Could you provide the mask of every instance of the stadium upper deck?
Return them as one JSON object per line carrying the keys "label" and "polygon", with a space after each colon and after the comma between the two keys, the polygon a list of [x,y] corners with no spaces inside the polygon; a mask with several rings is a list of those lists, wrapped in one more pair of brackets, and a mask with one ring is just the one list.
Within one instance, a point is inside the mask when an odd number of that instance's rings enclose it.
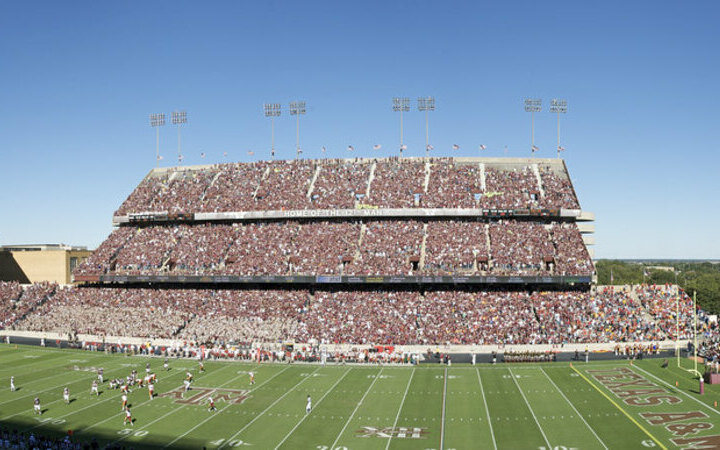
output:
{"label": "stadium upper deck", "polygon": [[590,283],[594,268],[581,233],[590,230],[576,225],[583,215],[562,159],[441,158],[268,161],[152,170],[117,211],[113,221],[120,226],[74,274],[78,281],[192,283],[508,283]]}
{"label": "stadium upper deck", "polygon": [[[243,218],[226,213],[285,211],[284,218],[291,211],[320,210],[394,210],[439,209],[474,210],[478,209],[503,210],[549,209],[559,216],[561,210],[578,211],[580,207],[563,161],[557,159],[441,158],[388,158],[382,159],[308,160],[270,161],[156,169],[147,176],[115,213],[115,223],[126,222],[137,216],[156,216],[166,214],[201,220],[215,220]],[[397,211],[388,215],[406,215],[409,211]],[[323,213],[315,213],[313,217],[322,217]]]}

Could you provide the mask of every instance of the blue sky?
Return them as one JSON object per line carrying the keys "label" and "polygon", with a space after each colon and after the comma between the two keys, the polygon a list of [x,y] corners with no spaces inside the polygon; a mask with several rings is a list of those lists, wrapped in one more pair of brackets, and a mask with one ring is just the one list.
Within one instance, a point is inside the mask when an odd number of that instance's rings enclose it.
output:
{"label": "blue sky", "polygon": [[[182,132],[186,165],[212,162],[249,160],[248,149],[264,160],[269,157],[270,123],[262,114],[262,103],[306,100],[308,112],[301,120],[301,143],[306,157],[321,157],[320,147],[327,146],[329,156],[347,156],[346,147],[353,144],[356,156],[386,155],[398,147],[399,116],[391,110],[391,97],[434,95],[438,109],[430,117],[430,136],[436,155],[449,155],[453,144],[461,145],[457,155],[478,155],[478,144],[488,145],[487,155],[529,156],[530,116],[522,110],[524,97],[542,97],[545,109],[536,116],[537,157],[555,156],[555,117],[547,111],[552,97],[567,98],[570,111],[561,119],[564,154],[583,208],[596,213],[596,258],[719,258],[720,242],[715,237],[718,220],[717,143],[720,98],[718,53],[720,5],[716,2],[432,2],[428,1],[298,2],[216,2],[158,1],[104,2],[8,1],[0,4],[0,152],[2,156],[0,244],[63,243],[95,247],[110,233],[112,213],[155,164],[155,133],[147,121],[150,113],[187,109],[189,122]],[[413,110],[405,115],[405,137],[409,155],[424,154],[424,115]],[[286,112],[276,123],[276,145],[280,158],[294,157],[295,122]],[[176,161],[177,132],[170,124],[160,130],[164,165]],[[381,152],[372,152],[373,144],[383,144]]]}

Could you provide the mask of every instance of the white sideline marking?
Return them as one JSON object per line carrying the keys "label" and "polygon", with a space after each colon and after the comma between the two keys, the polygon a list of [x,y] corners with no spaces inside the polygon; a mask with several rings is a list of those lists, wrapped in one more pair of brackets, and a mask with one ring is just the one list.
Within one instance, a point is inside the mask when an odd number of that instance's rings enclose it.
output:
{"label": "white sideline marking", "polygon": [[[223,448],[226,444],[234,440],[246,429],[259,418],[263,415],[282,399],[304,382],[312,378],[310,377],[300,377],[302,378],[298,383],[288,390],[280,397],[277,399],[269,406],[259,414],[255,416],[255,418],[247,424],[232,436],[219,447],[217,448],[219,449]],[[313,373],[319,371],[323,366],[319,366]]]}
{"label": "white sideline marking", "polygon": [[[169,443],[162,448],[167,448],[199,427],[224,411],[232,405],[232,403],[228,403],[224,408],[218,411],[214,414],[208,417],[190,429],[186,432],[179,436]],[[258,389],[269,382],[273,379],[287,370],[292,366],[288,365],[286,368],[280,371],[262,383],[252,389],[248,390],[248,393],[252,392]],[[246,371],[242,371],[237,373],[240,375],[244,375],[248,373]]]}
{"label": "white sideline marking", "polygon": [[444,371],[443,399],[442,406],[441,426],[440,445],[440,449],[444,449],[444,429],[445,421],[446,393],[447,381],[448,377],[447,372],[447,366]]}
{"label": "white sideline marking", "polygon": [[490,429],[490,431],[493,442],[494,449],[497,450],[497,445],[492,424],[486,399],[479,371],[480,368],[476,369],[478,380],[480,387],[487,417]]}
{"label": "white sideline marking", "polygon": [[[705,407],[711,411],[715,414],[720,414],[719,412],[714,409],[710,406],[704,403],[703,402],[679,389],[677,389],[676,387],[676,391],[681,393],[687,397],[695,401],[701,405]],[[671,388],[675,388],[675,387],[660,378],[657,377],[651,373],[637,366],[632,365],[631,370],[636,369],[640,370],[640,371]]]}
{"label": "white sideline marking", "polygon": [[[304,421],[311,413],[305,414],[302,418],[274,449],[277,450],[294,432]],[[345,372],[333,385],[320,399],[317,403],[318,406],[329,393],[333,391],[333,390],[344,378],[349,372],[353,370],[352,368],[348,368]]]}
{"label": "white sideline marking", "polygon": [[590,430],[603,447],[606,450],[608,450],[608,448],[604,443],[599,437],[594,430],[586,421],[583,417],[575,407],[544,370],[543,368],[539,368],[554,387],[562,396],[580,418]]}
{"label": "white sideline marking", "polygon": [[[408,392],[410,385],[416,369],[417,368],[413,367],[408,383],[399,408],[393,425],[393,429],[396,427]],[[385,449],[388,450],[392,439],[392,434],[391,434],[386,445]]]}
{"label": "white sideline marking", "polygon": [[511,370],[508,367],[508,370],[511,375],[511,377],[517,388],[523,398],[531,413],[547,445],[547,448],[552,448],[552,447],[540,424],[525,395],[518,383],[517,380]]}
{"label": "white sideline marking", "polygon": [[[148,423],[141,427],[136,429],[137,431],[142,430],[170,415],[187,407],[187,404],[174,409],[160,417]],[[135,433],[131,433],[120,438],[114,441],[109,445],[111,446],[119,442],[124,440],[129,437]],[[236,376],[218,387],[222,387],[228,384],[240,376]],[[213,373],[217,373],[220,371],[229,367],[231,367],[228,365],[217,370]],[[147,400],[141,404],[149,403],[151,400]]]}
{"label": "white sideline marking", "polygon": [[366,397],[371,390],[376,381],[381,378],[381,375],[385,367],[381,367],[380,371],[374,377],[372,382],[359,402],[346,422],[344,426],[336,438],[331,445],[330,449],[334,448],[355,414],[364,401]]}

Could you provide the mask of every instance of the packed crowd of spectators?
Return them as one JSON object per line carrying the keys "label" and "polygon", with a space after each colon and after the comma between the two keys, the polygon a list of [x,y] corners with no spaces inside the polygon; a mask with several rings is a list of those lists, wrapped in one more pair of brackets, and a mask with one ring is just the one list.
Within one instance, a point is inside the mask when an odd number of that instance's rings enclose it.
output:
{"label": "packed crowd of spectators", "polygon": [[442,275],[480,273],[503,275],[590,275],[595,269],[575,223],[563,223],[511,220],[446,220],[428,221],[406,220],[324,221],[296,221],[199,224],[150,225],[138,228],[125,226],[115,230],[93,255],[75,269],[75,275],[107,274],[130,275],[241,275],[246,276],[279,275],[404,275],[413,274]]}
{"label": "packed crowd of spectators", "polygon": [[49,297],[53,295],[58,286],[54,283],[42,282],[29,285],[23,288],[18,282],[4,282],[0,281],[0,329],[8,328],[34,310]]}
{"label": "packed crowd of spectators", "polygon": [[435,160],[431,167],[431,173],[427,190],[422,199],[422,206],[428,208],[477,208],[479,199],[483,191],[481,181],[479,165],[473,164],[454,164],[452,159]]}
{"label": "packed crowd of spectators", "polygon": [[182,290],[163,290],[143,288],[130,289],[120,288],[68,288],[59,290],[43,305],[14,325],[15,329],[43,332],[56,332],[64,334],[86,334],[116,336],[132,336],[154,338],[168,338],[178,333],[202,306],[208,295],[207,291],[186,289]]}
{"label": "packed crowd of spectators", "polygon": [[489,258],[487,229],[487,223],[479,221],[452,221],[432,221],[428,223],[427,228],[425,247],[425,257],[423,267],[423,273],[438,275],[447,275],[465,272],[486,272],[489,268],[488,264]]}
{"label": "packed crowd of spectators", "polygon": [[506,220],[489,223],[489,233],[491,246],[490,251],[493,261],[493,273],[502,274],[500,273],[525,275],[546,271],[554,259],[555,249],[547,227],[544,223]]}
{"label": "packed crowd of spectators", "polygon": [[485,167],[485,194],[481,197],[481,208],[521,208],[538,207],[541,205],[540,198],[540,192],[537,177],[530,167],[524,167],[520,169],[504,170],[489,167]]}
{"label": "packed crowd of spectators", "polygon": [[360,247],[358,257],[345,267],[345,273],[351,275],[382,275],[390,273],[404,275],[411,274],[419,265],[424,230],[423,223],[416,221],[405,221],[389,220],[387,221],[376,221],[367,223]]}
{"label": "packed crowd of spectators", "polygon": [[341,160],[334,161],[323,161],[317,178],[314,184],[311,197],[313,207],[321,209],[353,209],[357,201],[361,202],[367,193],[370,169],[370,163],[357,163]]}
{"label": "packed crowd of spectators", "polygon": [[[501,345],[657,341],[674,338],[676,323],[665,316],[675,305],[674,296],[658,285],[625,289],[608,287],[598,291],[454,290],[310,290],[172,289],[71,288],[58,290],[51,298],[14,325],[15,329],[63,333],[174,339],[214,344],[237,343],[245,345],[290,342],[330,344],[387,345],[411,345],[480,344]],[[700,332],[707,333],[709,340],[718,331],[701,315]],[[680,336],[692,336],[692,322],[680,320]],[[688,317],[687,296],[681,293],[682,314]]]}
{"label": "packed crowd of spectators", "polygon": [[549,208],[579,209],[580,207],[576,197],[571,183],[569,179],[558,174],[549,167],[544,167],[540,166],[539,171],[544,192],[543,206]]}
{"label": "packed crowd of spectators", "polygon": [[484,166],[485,185],[483,190],[481,165],[457,161],[451,158],[439,158],[427,160],[388,158],[375,160],[301,160],[222,164],[195,168],[182,168],[150,175],[142,181],[115,213],[119,216],[131,213],[158,212],[180,213],[274,210],[349,209],[362,205],[380,208],[523,208],[533,207],[554,208],[579,208],[570,180],[550,167],[539,167],[537,174],[530,165],[513,168]]}
{"label": "packed crowd of spectators", "polygon": [[269,162],[254,162],[252,163],[236,163],[217,166],[218,175],[208,187],[200,204],[199,211],[204,212],[244,211],[255,209],[255,191],[266,172]]}

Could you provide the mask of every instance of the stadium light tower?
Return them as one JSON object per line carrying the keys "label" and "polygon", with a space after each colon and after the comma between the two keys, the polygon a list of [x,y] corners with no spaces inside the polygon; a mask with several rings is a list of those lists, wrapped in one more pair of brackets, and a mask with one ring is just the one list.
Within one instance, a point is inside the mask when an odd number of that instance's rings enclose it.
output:
{"label": "stadium light tower", "polygon": [[305,101],[294,101],[290,103],[290,115],[296,115],[296,160],[302,152],[302,151],[299,145],[299,123],[300,115],[304,115],[306,112],[306,105]]}
{"label": "stadium light tower", "polygon": [[425,112],[426,126],[426,157],[430,156],[429,155],[429,151],[431,147],[429,143],[429,117],[428,113],[431,111],[435,111],[435,101],[434,97],[430,96],[431,97],[420,97],[417,99],[418,103],[417,107],[419,111]]}
{"label": "stadium light tower", "polygon": [[171,116],[172,124],[177,125],[178,133],[178,163],[181,164],[183,159],[181,151],[181,125],[187,123],[187,115],[186,111],[173,111]]}
{"label": "stadium light tower", "polygon": [[566,150],[561,146],[560,139],[560,113],[567,113],[567,101],[563,99],[552,99],[551,102],[550,113],[557,113],[557,157],[560,158],[560,152]]}
{"label": "stadium light tower", "polygon": [[274,159],[275,154],[274,139],[274,123],[275,117],[281,116],[281,105],[277,103],[272,104],[266,103],[264,106],[264,115],[271,118],[271,159]]}
{"label": "stadium light tower", "polygon": [[165,113],[161,113],[157,114],[150,114],[150,125],[156,129],[156,167],[159,167],[159,162],[161,158],[159,152],[159,127],[165,125]]}
{"label": "stadium light tower", "polygon": [[400,113],[400,155],[402,158],[402,153],[404,149],[403,132],[403,112],[408,112],[410,108],[410,99],[407,97],[393,97],[392,102],[392,110]]}
{"label": "stadium light tower", "polygon": [[533,153],[539,149],[535,146],[534,141],[534,113],[542,111],[542,100],[538,98],[539,99],[533,99],[529,98],[525,99],[524,106],[525,111],[531,113],[531,152]]}

